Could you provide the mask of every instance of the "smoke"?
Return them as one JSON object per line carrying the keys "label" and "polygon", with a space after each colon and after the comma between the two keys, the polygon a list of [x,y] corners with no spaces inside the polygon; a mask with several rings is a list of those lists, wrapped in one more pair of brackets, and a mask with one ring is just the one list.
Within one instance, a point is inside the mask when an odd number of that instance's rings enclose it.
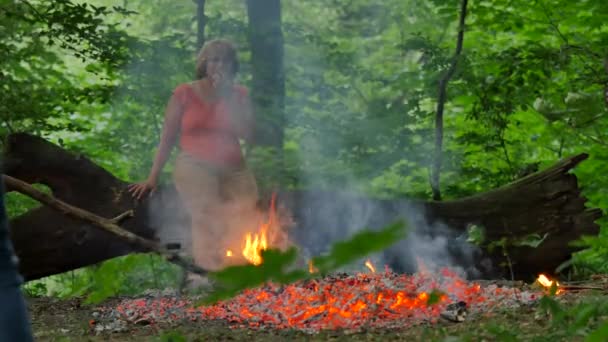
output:
{"label": "smoke", "polygon": [[[364,229],[378,230],[399,220],[407,224],[407,234],[405,238],[384,251],[369,257],[378,270],[386,266],[397,272],[414,273],[422,266],[429,270],[436,271],[444,267],[448,267],[463,277],[476,278],[489,270],[477,268],[480,260],[481,250],[466,241],[466,234],[457,231],[440,222],[428,223],[422,205],[405,200],[377,200],[345,192],[319,191],[309,190],[303,193],[289,205],[293,207],[296,225],[289,234],[300,248],[305,258],[326,254],[334,243],[345,240]],[[365,258],[345,268],[344,271],[364,270]]]}
{"label": "smoke", "polygon": [[460,232],[439,221],[430,224],[426,219],[422,207],[418,206],[405,205],[402,210],[410,228],[407,238],[399,242],[385,253],[385,262],[394,264],[397,270],[410,273],[421,267],[434,271],[447,266],[462,277],[478,278],[483,274],[491,270],[483,267],[483,263],[479,263],[482,252],[480,248],[468,242],[466,232]]}
{"label": "smoke", "polygon": [[[423,207],[411,201],[383,201],[355,195],[369,190],[372,177],[354,169],[359,161],[348,160],[348,154],[365,153],[366,148],[375,150],[365,166],[389,169],[392,164],[374,165],[373,157],[383,154],[384,146],[374,146],[373,141],[385,143],[393,138],[396,126],[406,123],[388,120],[385,114],[390,110],[380,102],[373,110],[368,102],[376,97],[382,100],[374,90],[380,83],[363,79],[357,72],[368,75],[387,70],[402,70],[408,63],[400,51],[394,50],[395,55],[379,56],[379,46],[358,46],[352,51],[348,43],[331,51],[322,51],[329,46],[339,45],[341,41],[324,43],[321,36],[331,34],[331,27],[325,23],[337,23],[340,19],[327,13],[315,18],[299,17],[315,11],[295,11],[296,6],[311,7],[310,3],[286,2],[285,16],[291,15],[303,26],[302,33],[295,27],[285,31],[285,73],[287,78],[286,119],[286,157],[288,166],[297,165],[296,178],[307,191],[287,207],[294,209],[295,226],[290,232],[290,237],[300,248],[305,258],[327,253],[333,243],[347,239],[363,229],[379,229],[398,220],[406,221],[408,228],[407,237],[385,251],[370,257],[378,270],[385,264],[399,272],[415,272],[421,263],[430,269],[448,267],[474,278],[484,271],[478,269],[480,249],[466,242],[464,234],[440,222],[428,222]],[[166,243],[179,243],[184,248],[190,248],[190,227],[181,210],[177,196],[159,199],[150,206],[150,218],[158,228],[160,240]],[[428,165],[426,151],[432,150],[432,139],[416,132],[418,139],[429,143],[401,147],[401,153],[408,156],[393,157],[392,165],[397,165],[403,159],[407,159],[407,164]],[[154,76],[160,75],[159,79],[146,80],[145,85],[169,84],[180,72],[176,70],[166,70],[162,73],[148,73]],[[365,11],[365,19],[357,27],[373,22],[387,24],[385,13]],[[376,126],[370,129],[363,125],[367,119],[377,114]],[[388,51],[385,40],[366,39],[371,44],[380,44],[383,51]],[[350,269],[365,270],[362,261],[351,265]],[[407,177],[406,171],[398,169],[396,177]],[[314,2],[319,9],[327,7],[326,2]],[[413,117],[406,110],[402,110],[402,117]],[[384,91],[395,91],[390,86],[382,85]],[[148,127],[145,136],[154,136]],[[385,125],[385,131],[378,130],[378,125]],[[141,91],[148,99],[151,92]],[[390,189],[402,194],[404,189]],[[389,137],[382,140],[378,132]],[[371,60],[367,53],[375,53]],[[377,75],[387,80],[388,75]],[[379,178],[388,173],[379,172]],[[333,52],[337,58],[328,57]],[[301,23],[313,23],[309,27]],[[357,44],[365,44],[361,38]],[[247,71],[249,67],[245,64],[243,70]],[[393,106],[392,111],[400,111]]]}
{"label": "smoke", "polygon": [[[478,269],[481,252],[479,248],[467,242],[465,232],[458,231],[440,222],[428,222],[423,206],[409,200],[395,201],[375,200],[362,194],[373,194],[372,181],[385,177],[399,180],[382,186],[392,196],[405,192],[403,184],[421,186],[426,180],[418,174],[429,162],[427,151],[432,151],[433,137],[408,128],[398,128],[420,122],[407,122],[408,118],[422,114],[408,112],[409,106],[391,102],[392,108],[381,102],[404,96],[407,103],[407,93],[387,85],[382,70],[408,68],[408,62],[400,51],[383,46],[387,42],[370,40],[356,40],[357,49],[348,50],[349,44],[344,43],[344,49],[349,51],[340,56],[340,48],[327,50],[326,45],[300,40],[287,32],[285,66],[298,66],[287,70],[287,93],[292,95],[286,101],[286,117],[289,128],[287,138],[296,142],[297,148],[290,151],[299,166],[296,177],[306,192],[293,204],[296,227],[289,233],[307,258],[326,253],[335,242],[344,240],[363,229],[379,229],[398,220],[406,221],[408,228],[407,237],[385,251],[370,257],[379,270],[384,264],[400,272],[415,272],[421,264],[432,270],[447,266],[463,276],[476,277],[487,271]],[[366,11],[367,22],[384,22],[379,13]],[[407,144],[403,132],[415,132],[417,137],[416,143]],[[387,55],[376,54],[371,59],[368,51],[386,51]],[[348,268],[364,270],[363,261]],[[385,82],[381,91],[375,91],[381,82]],[[368,160],[353,155],[368,155]],[[375,9],[387,8],[378,3]],[[390,75],[395,85],[398,80]],[[395,121],[390,115],[401,118]],[[407,172],[417,173],[414,177]]]}
{"label": "smoke", "polygon": [[183,203],[180,198],[174,187],[163,187],[150,198],[149,205],[147,209],[147,217],[151,226],[155,228],[156,236],[162,244],[171,248],[180,249],[187,253],[192,254],[191,233],[190,220]]}

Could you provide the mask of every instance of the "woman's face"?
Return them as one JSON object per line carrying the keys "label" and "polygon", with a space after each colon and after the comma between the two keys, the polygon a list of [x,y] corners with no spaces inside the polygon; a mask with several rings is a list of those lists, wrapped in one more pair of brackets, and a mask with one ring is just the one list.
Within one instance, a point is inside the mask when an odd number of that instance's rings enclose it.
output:
{"label": "woman's face", "polygon": [[222,54],[220,51],[216,51],[209,54],[206,60],[206,71],[207,75],[212,81],[217,82],[228,81],[232,79],[234,75],[234,71],[232,69],[232,65],[231,61],[227,58],[226,54]]}

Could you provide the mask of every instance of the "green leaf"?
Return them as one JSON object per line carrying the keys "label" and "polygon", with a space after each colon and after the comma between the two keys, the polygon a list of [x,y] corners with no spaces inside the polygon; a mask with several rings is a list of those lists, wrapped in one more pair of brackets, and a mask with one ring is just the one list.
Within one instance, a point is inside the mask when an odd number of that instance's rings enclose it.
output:
{"label": "green leaf", "polygon": [[593,317],[596,317],[598,309],[596,305],[592,304],[580,304],[575,312],[574,321],[570,324],[569,328],[573,333],[580,329],[585,327]]}
{"label": "green leaf", "polygon": [[566,311],[562,307],[555,299],[549,296],[543,296],[540,301],[540,308],[548,312],[552,315],[552,322],[554,325],[558,325],[562,323],[565,319],[566,315]]}
{"label": "green leaf", "polygon": [[443,295],[444,296],[446,294],[436,289],[434,289],[429,295],[426,305],[429,306],[439,303]]}
{"label": "green leaf", "polygon": [[467,238],[467,242],[480,246],[484,243],[485,239],[485,231],[483,227],[476,225],[470,225],[467,230],[468,237]]}
{"label": "green leaf", "polygon": [[321,274],[326,274],[331,271],[355,261],[368,254],[386,249],[386,248],[405,237],[405,222],[399,221],[379,231],[374,231],[366,230],[356,234],[352,238],[347,241],[337,243],[333,245],[328,255],[313,258],[313,263]]}
{"label": "green leaf", "polygon": [[534,248],[536,248],[541,244],[542,244],[549,234],[545,233],[542,237],[537,233],[533,233],[526,236],[516,240],[511,243],[515,246],[526,246]]}
{"label": "green leaf", "polygon": [[604,323],[602,326],[591,333],[585,338],[585,342],[604,342],[608,340],[608,323]]}
{"label": "green leaf", "polygon": [[243,290],[261,285],[269,281],[275,281],[279,283],[286,283],[296,281],[308,277],[307,272],[300,270],[289,271],[288,268],[292,266],[296,259],[296,248],[291,248],[285,252],[278,250],[271,249],[262,251],[261,255],[264,263],[257,265],[241,265],[228,267],[222,270],[215,272],[209,274],[211,278],[217,281],[217,290],[213,291],[210,295],[203,298],[200,304],[211,304],[215,302],[233,297]]}
{"label": "green leaf", "polygon": [[160,341],[163,342],[185,342],[188,340],[183,335],[178,332],[172,331],[174,332],[171,332],[165,333],[160,336]]}

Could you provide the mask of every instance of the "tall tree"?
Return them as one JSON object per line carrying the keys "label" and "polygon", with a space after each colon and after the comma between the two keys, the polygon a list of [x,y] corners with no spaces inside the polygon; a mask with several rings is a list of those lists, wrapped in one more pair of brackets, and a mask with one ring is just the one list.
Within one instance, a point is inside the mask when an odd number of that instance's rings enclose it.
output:
{"label": "tall tree", "polygon": [[281,5],[280,0],[247,0],[247,8],[249,24],[249,38],[251,49],[252,83],[251,94],[258,122],[255,137],[256,145],[268,146],[273,147],[280,153],[283,147],[285,118],[284,114],[285,90],[283,39],[281,20]]}
{"label": "tall tree", "polygon": [[435,124],[435,145],[434,156],[431,171],[431,177],[430,181],[433,195],[433,200],[437,201],[441,200],[440,183],[440,175],[442,160],[443,132],[443,119],[444,107],[447,97],[447,84],[455,72],[458,60],[462,51],[463,42],[468,0],[462,0],[460,8],[458,33],[457,38],[456,50],[448,69],[440,80]]}
{"label": "tall tree", "polygon": [[201,48],[205,41],[205,28],[206,24],[205,9],[205,4],[206,0],[196,0],[197,6],[197,48]]}

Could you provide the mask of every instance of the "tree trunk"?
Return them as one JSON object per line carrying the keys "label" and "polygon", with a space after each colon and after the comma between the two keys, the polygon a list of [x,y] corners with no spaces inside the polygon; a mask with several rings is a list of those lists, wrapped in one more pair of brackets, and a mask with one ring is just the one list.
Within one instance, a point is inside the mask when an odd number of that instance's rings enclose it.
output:
{"label": "tree trunk", "polygon": [[205,9],[205,4],[206,0],[196,0],[197,10],[197,49],[201,48],[205,42],[205,28],[206,24]]}
{"label": "tree trunk", "polygon": [[[449,238],[448,253],[457,264],[466,264],[466,255],[459,254],[457,236],[471,224],[483,226],[487,233],[487,240],[526,235],[530,233],[549,234],[538,248],[508,246],[508,256],[516,278],[527,278],[543,271],[552,272],[559,264],[568,259],[574,250],[568,243],[584,234],[597,234],[600,228],[593,222],[602,215],[599,209],[586,209],[575,176],[568,172],[587,156],[579,155],[565,160],[546,170],[528,176],[516,182],[494,190],[454,201],[436,202],[413,202],[405,200],[378,200],[341,192],[302,191],[298,192],[280,192],[277,197],[277,205],[291,214],[296,224],[290,232],[290,237],[311,254],[319,253],[333,241],[345,238],[351,231],[365,227],[381,227],[398,219],[406,219],[416,235],[425,234]],[[164,244],[188,241],[189,220],[172,186],[162,187],[151,197],[140,203],[135,202],[126,190],[127,183],[117,178],[85,157],[73,154],[43,139],[25,134],[9,135],[5,146],[4,173],[30,183],[41,183],[47,185],[57,199],[110,219],[132,208],[136,214],[122,222],[121,227],[145,238],[156,240]],[[29,280],[64,272],[129,253],[142,251],[137,247],[86,223],[72,219],[51,208],[39,207],[10,220],[11,236],[21,264],[21,272]],[[510,276],[510,270],[499,265],[505,261],[504,253],[482,251],[474,260],[481,277],[497,277]],[[403,255],[404,250],[417,251],[416,246],[401,243],[385,252],[385,258],[391,267],[404,271],[410,271],[415,255]],[[495,268],[487,268],[479,261],[490,260]]]}
{"label": "tree trunk", "polygon": [[430,177],[430,183],[434,201],[441,201],[440,178],[441,169],[443,158],[443,143],[444,133],[443,128],[444,108],[447,97],[447,85],[454,73],[463,48],[464,34],[468,0],[461,0],[458,31],[456,49],[449,67],[445,74],[440,78],[438,89],[438,96],[435,123],[435,140],[434,153],[431,168]]}
{"label": "tree trunk", "polygon": [[285,81],[283,61],[283,38],[281,24],[281,5],[280,0],[267,0],[263,1],[253,0],[247,0],[247,6],[249,25],[249,39],[251,47],[251,56],[252,78],[251,94],[257,121],[255,137],[255,144],[259,145],[275,147],[278,153],[282,153],[285,121],[284,114]]}

